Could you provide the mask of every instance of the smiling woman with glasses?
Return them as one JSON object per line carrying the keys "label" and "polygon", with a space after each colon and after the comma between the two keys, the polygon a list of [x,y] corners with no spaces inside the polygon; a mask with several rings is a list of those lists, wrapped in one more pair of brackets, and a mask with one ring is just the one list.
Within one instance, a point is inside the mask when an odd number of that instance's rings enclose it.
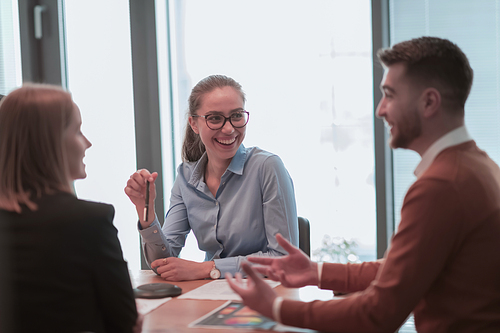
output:
{"label": "smiling woman with glasses", "polygon": [[[123,258],[122,248],[113,223],[115,211],[112,205],[79,199],[74,192],[73,181],[87,177],[84,156],[91,143],[81,131],[82,120],[79,108],[73,101],[70,93],[57,86],[41,84],[26,84],[9,93],[0,103],[0,231],[9,245],[3,253],[8,265],[0,268],[10,273],[6,289],[13,297],[8,304],[11,321],[15,327],[8,332],[141,332],[142,316],[138,316],[127,264]],[[1,243],[2,251],[6,243]]]}
{"label": "smiling woman with glasses", "polygon": [[[166,280],[174,281],[210,278],[215,279],[223,277],[226,272],[234,273],[240,271],[240,263],[249,255],[278,256],[287,254],[274,238],[278,232],[294,244],[298,245],[298,225],[293,183],[281,159],[276,155],[255,147],[245,148],[243,144],[250,113],[244,109],[245,95],[240,84],[228,77],[221,75],[212,75],[200,81],[192,90],[189,100],[188,120],[182,150],[183,163],[178,167],[178,174],[171,192],[170,206],[162,229],[154,212],[156,172],[151,173],[146,169],[139,170],[130,177],[125,191],[136,207],[139,217],[139,231],[141,235],[146,259],[151,268]],[[200,263],[177,258],[191,229],[197,239],[199,248],[206,253],[204,262]],[[149,202],[149,215],[144,214],[147,181],[150,183]]]}

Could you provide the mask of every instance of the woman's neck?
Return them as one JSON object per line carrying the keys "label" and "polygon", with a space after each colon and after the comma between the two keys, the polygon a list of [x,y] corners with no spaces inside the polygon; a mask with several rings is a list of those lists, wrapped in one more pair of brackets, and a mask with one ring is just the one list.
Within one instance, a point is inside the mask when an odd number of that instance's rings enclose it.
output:
{"label": "woman's neck", "polygon": [[205,178],[216,178],[220,180],[222,176],[227,169],[232,159],[221,161],[213,161],[209,159],[208,158],[207,164],[205,168]]}
{"label": "woman's neck", "polygon": [[218,163],[214,162],[209,159],[205,168],[205,182],[213,196],[215,197],[218,189],[220,185],[221,178],[224,173],[232,160],[222,161]]}

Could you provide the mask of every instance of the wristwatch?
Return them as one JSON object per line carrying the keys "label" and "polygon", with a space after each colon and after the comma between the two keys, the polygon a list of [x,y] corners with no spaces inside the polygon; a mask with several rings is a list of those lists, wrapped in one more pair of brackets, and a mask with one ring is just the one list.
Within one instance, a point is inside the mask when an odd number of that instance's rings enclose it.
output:
{"label": "wristwatch", "polygon": [[214,261],[214,265],[211,271],[210,272],[210,278],[215,280],[220,278],[221,277],[221,273],[219,269],[216,268],[215,262]]}

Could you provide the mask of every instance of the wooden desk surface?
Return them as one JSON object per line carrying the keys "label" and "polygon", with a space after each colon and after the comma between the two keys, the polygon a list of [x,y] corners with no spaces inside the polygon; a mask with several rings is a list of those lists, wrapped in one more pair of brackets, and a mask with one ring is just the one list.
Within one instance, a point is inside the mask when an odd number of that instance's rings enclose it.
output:
{"label": "wooden desk surface", "polygon": [[[227,301],[215,300],[200,300],[180,299],[174,298],[146,315],[144,319],[143,330],[144,333],[162,333],[169,332],[173,333],[194,332],[209,332],[214,333],[218,330],[213,329],[195,328],[188,328],[189,324],[225,303]],[[183,293],[190,291],[211,281],[212,280],[202,280],[179,282],[171,282],[163,280],[150,270],[143,270],[136,272],[131,272],[131,279],[134,287],[147,283],[155,283],[168,282],[177,285],[182,288]],[[332,299],[332,292],[323,290],[312,286],[296,289],[292,289],[286,288],[281,285],[275,288],[276,292],[281,296],[286,298],[307,301],[311,301],[316,299],[325,300]],[[236,329],[224,330],[227,332],[264,332],[261,330],[254,330],[246,328]]]}

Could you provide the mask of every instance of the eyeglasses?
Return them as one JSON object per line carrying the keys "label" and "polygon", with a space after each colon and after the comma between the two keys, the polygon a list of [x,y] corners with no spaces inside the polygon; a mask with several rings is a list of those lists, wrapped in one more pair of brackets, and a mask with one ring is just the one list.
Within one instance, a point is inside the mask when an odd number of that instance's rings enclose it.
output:
{"label": "eyeglasses", "polygon": [[213,130],[217,130],[223,128],[227,121],[228,120],[234,128],[241,128],[245,126],[248,122],[249,118],[249,112],[245,111],[239,111],[233,113],[228,117],[218,114],[211,114],[202,116],[200,115],[192,115],[192,117],[201,117],[205,118],[208,127]]}

